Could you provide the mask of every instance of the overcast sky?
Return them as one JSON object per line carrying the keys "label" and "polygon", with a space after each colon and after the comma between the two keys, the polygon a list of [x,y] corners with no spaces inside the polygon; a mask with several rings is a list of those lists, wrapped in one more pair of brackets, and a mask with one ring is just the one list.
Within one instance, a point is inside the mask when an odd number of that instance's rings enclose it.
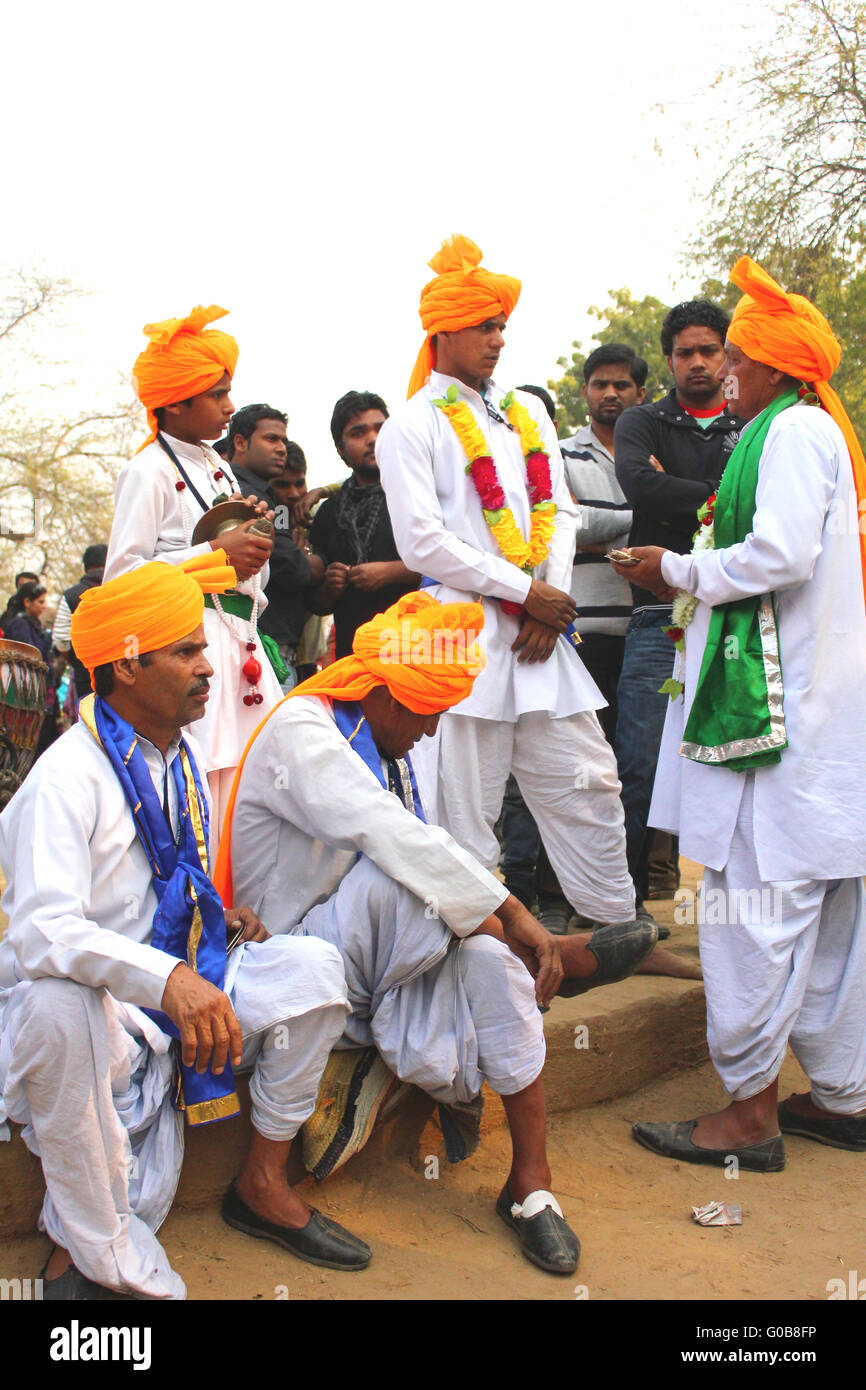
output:
{"label": "overcast sky", "polygon": [[555,359],[593,329],[584,311],[622,284],[638,295],[684,298],[696,287],[681,275],[680,248],[706,217],[704,198],[716,163],[705,133],[728,89],[711,85],[719,69],[756,41],[747,23],[769,24],[768,11],[740,0],[689,8],[670,0],[590,6],[570,0],[429,5],[388,0],[300,7],[204,0],[149,0],[148,5],[37,3],[5,13],[2,91],[4,212],[0,229],[0,261],[68,275],[94,294],[78,304],[64,354],[79,363],[76,388],[83,409],[131,369],[145,322],[185,314],[195,303],[219,303],[232,311],[221,323],[241,344],[233,402],[267,401],[290,413],[289,433],[306,449],[314,481],[342,475],[327,432],[332,404],[346,389],[374,389],[394,405],[402,399],[422,336],[417,310],[429,259],[446,235],[460,230],[480,244],[486,266],[524,281],[498,374],[507,385],[559,375]]}

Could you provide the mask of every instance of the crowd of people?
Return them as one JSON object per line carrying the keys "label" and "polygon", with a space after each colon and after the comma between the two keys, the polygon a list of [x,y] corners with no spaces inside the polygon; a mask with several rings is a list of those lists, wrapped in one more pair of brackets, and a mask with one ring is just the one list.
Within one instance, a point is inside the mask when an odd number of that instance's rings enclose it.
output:
{"label": "crowd of people", "polygon": [[[437,253],[419,304],[425,338],[399,410],[367,390],[337,400],[330,433],[349,476],[312,492],[285,411],[260,402],[235,411],[229,392],[239,353],[216,305],[149,326],[133,375],[151,435],[119,477],[108,547],[91,547],[54,620],[53,647],[74,663],[77,723],[44,751],[0,820],[9,930],[0,947],[0,1117],[20,1122],[45,1171],[45,1298],[184,1297],[184,1285],[155,1236],[173,1200],[183,1153],[183,1124],[218,1122],[238,1113],[234,1071],[250,1071],[252,1135],[246,1161],[222,1202],[225,1222],[319,1265],[359,1271],[373,1255],[366,1241],[315,1211],[286,1174],[297,1137],[307,1170],[323,1181],[364,1144],[380,1112],[411,1084],[435,1101],[448,1160],[463,1160],[479,1145],[483,1081],[502,1097],[513,1149],[496,1210],[530,1262],[555,1275],[574,1272],[581,1248],[556,1196],[545,1144],[543,1015],[555,997],[573,997],[636,972],[695,973],[659,941],[668,935],[648,910],[653,872],[675,886],[679,848],[701,864],[720,908],[700,929],[711,1055],[732,1102],[714,1116],[635,1125],[634,1139],[665,1158],[773,1172],[785,1167],[784,1133],[866,1152],[866,944],[859,758],[865,749],[864,456],[830,380],[840,349],[820,311],[744,257],[731,273],[744,294],[732,318],[706,299],[675,305],[661,329],[673,390],[648,402],[646,362],[626,343],[599,347],[583,366],[588,424],[559,441],[553,404],[540,387],[507,388],[495,375],[521,282],[486,270],[474,242],[454,236]],[[4,633],[52,655],[38,576],[25,576]],[[789,1040],[810,1078],[811,1092],[777,1103],[778,1076]],[[322,617],[333,613],[334,660],[324,659]]]}

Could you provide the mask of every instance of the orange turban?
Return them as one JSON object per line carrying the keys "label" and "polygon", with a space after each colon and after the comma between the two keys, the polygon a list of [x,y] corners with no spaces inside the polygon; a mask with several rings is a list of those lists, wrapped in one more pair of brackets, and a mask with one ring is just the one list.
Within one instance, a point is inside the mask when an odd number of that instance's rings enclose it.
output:
{"label": "orange turban", "polygon": [[216,305],[195,307],[185,319],[173,319],[146,325],[143,331],[151,342],[137,357],[133,371],[133,383],[140,401],[146,408],[151,442],[157,431],[156,409],[199,395],[213,387],[226,372],[233,377],[239,353],[237,342],[233,337],[219,330],[204,331],[207,325],[226,315],[228,311]]}
{"label": "orange turban", "polygon": [[[385,685],[394,699],[417,714],[436,714],[458,703],[467,696],[486,662],[476,640],[484,624],[483,608],[477,603],[441,604],[421,590],[401,597],[395,604],[356,630],[352,656],[340,659],[295,688],[285,698],[313,695],[346,701],[360,701],[376,686]],[[250,737],[237,769],[226,808],[213,880],[225,905],[233,906],[233,886],[231,870],[231,830],[237,792],[247,753],[278,705],[273,708]]]}
{"label": "orange turban", "polygon": [[425,385],[435,365],[435,350],[430,339],[439,331],[456,331],[477,325],[502,312],[508,317],[517,303],[521,289],[521,281],[509,276],[496,274],[480,267],[482,252],[472,240],[457,233],[444,243],[428,264],[438,274],[422,290],[419,312],[427,336],[415,364],[407,393],[410,398]]}
{"label": "orange turban", "polygon": [[[727,338],[752,359],[773,367],[812,386],[822,405],[842,430],[850,454],[857,498],[861,505],[866,495],[866,461],[852,424],[838,395],[828,381],[841,361],[841,347],[825,317],[806,297],[792,293],[786,293],[767,271],[747,256],[742,256],[730,271],[730,280],[745,292],[735,308]],[[860,530],[861,562],[866,592],[866,538]]]}
{"label": "orange turban", "polygon": [[176,566],[160,561],[150,562],[86,592],[72,615],[70,638],[76,655],[93,677],[94,668],[120,659],[157,650],[179,640],[194,631],[202,621],[204,593],[222,592],[236,584],[235,570],[227,564],[226,553],[221,548]]}

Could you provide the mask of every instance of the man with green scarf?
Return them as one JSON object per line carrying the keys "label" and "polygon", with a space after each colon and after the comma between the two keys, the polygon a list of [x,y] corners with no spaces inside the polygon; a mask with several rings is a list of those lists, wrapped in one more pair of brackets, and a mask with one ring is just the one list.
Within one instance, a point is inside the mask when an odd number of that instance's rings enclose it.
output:
{"label": "man with green scarf", "polygon": [[[866,466],[855,433],[830,380],[841,353],[827,321],[806,298],[786,292],[760,267],[744,256],[730,275],[745,292],[731,321],[720,378],[739,415],[748,421],[689,556],[649,546],[631,551],[638,564],[620,572],[674,604],[678,656],[649,823],[680,835],[682,853],[706,865],[699,914],[710,1054],[731,1101],[724,1110],[680,1123],[640,1123],[633,1128],[636,1140],[662,1156],[697,1163],[777,1172],[785,1166],[784,1134],[797,1134],[834,1147],[866,1152],[866,836],[866,612],[863,605],[866,550],[859,520],[866,504]],[[789,1041],[812,1086],[778,1104],[778,1077]]]}

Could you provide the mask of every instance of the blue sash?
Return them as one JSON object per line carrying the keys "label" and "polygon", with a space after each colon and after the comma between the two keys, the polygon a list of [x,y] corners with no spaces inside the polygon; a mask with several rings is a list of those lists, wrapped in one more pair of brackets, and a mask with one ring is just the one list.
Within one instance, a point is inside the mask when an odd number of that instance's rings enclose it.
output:
{"label": "blue sash", "polygon": [[390,776],[386,778],[382,765],[382,757],[374,742],[369,726],[359,703],[333,700],[333,711],[338,729],[385,789],[394,791],[408,808],[407,801],[410,787],[415,816],[427,823],[410,759],[386,759]]}
{"label": "blue sash", "polygon": [[[159,905],[153,918],[151,945],[183,962],[219,989],[224,988],[226,957],[226,929],[223,905],[209,877],[208,810],[196,765],[183,738],[171,768],[178,796],[180,832],[176,843],[133,728],[99,697],[88,696],[81,702],[79,716],[106,754],[120,782],[133,815],[136,832],[148,860]],[[229,1062],[219,1077],[208,1070],[200,1074],[181,1063],[182,1087],[174,1103],[185,1110],[189,1124],[206,1123],[240,1113]],[[144,1010],[169,1036],[180,1038],[174,1021],[157,1009]]]}

